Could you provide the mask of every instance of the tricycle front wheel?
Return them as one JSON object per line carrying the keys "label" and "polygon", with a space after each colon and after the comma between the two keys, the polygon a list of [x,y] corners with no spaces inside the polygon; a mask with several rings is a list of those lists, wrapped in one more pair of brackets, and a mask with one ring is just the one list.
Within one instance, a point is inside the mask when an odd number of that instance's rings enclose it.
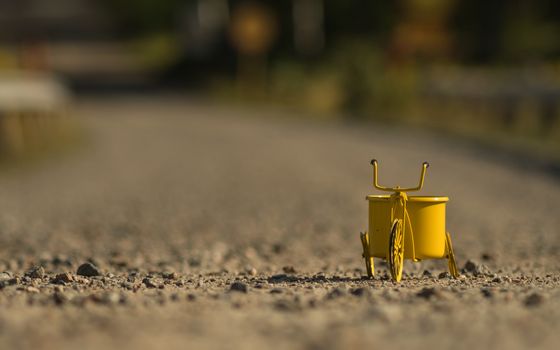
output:
{"label": "tricycle front wheel", "polygon": [[402,220],[397,219],[393,223],[391,229],[389,244],[389,255],[388,253],[389,261],[389,267],[392,278],[394,281],[399,282],[402,278],[402,273],[404,262],[404,237],[402,227]]}

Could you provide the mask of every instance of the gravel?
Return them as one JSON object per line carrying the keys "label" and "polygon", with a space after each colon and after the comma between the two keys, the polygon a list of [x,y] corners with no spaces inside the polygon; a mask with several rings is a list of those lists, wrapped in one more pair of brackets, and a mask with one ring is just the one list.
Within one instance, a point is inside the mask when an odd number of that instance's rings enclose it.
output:
{"label": "gravel", "polygon": [[[102,349],[197,348],[299,349],[398,348],[462,348],[556,349],[560,340],[556,325],[560,322],[560,217],[553,212],[560,194],[558,179],[512,162],[490,151],[435,135],[372,124],[337,124],[325,121],[300,124],[292,119],[244,119],[233,109],[215,109],[170,98],[151,105],[148,98],[121,100],[116,97],[110,101],[83,101],[77,107],[88,133],[88,146],[33,166],[2,173],[0,181],[0,285],[0,345],[10,349]],[[424,160],[431,161],[423,193],[448,195],[446,228],[451,232],[458,265],[463,273],[458,279],[448,278],[446,260],[405,261],[402,283],[391,282],[385,261],[375,260],[376,276],[367,279],[358,234],[368,227],[366,194],[372,193],[370,157],[379,158],[382,183],[407,185],[417,181],[417,167]],[[45,270],[42,278],[27,277],[28,267],[41,265]],[[85,276],[77,272],[84,261],[93,264]]]}
{"label": "gravel", "polygon": [[237,281],[235,282],[233,282],[230,286],[230,291],[236,292],[247,293],[248,291],[248,286],[244,283]]}
{"label": "gravel", "polygon": [[45,273],[45,269],[41,266],[34,266],[27,271],[25,272],[25,276],[35,279],[40,279],[44,277]]}

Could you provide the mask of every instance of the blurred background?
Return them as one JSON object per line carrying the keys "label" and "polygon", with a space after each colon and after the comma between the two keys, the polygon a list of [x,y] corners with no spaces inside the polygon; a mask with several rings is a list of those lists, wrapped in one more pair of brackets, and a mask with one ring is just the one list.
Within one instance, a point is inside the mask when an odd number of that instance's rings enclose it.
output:
{"label": "blurred background", "polygon": [[300,118],[360,120],[377,120],[439,130],[455,135],[552,159],[558,156],[560,139],[560,2],[552,0],[489,1],[427,0],[373,1],[311,0],[259,1],[234,0],[0,0],[0,145],[3,159],[32,154],[74,141],[77,128],[68,109],[76,99],[92,95],[105,97],[131,93],[145,94],[146,98],[162,92],[179,91],[217,103],[268,106],[295,110]]}

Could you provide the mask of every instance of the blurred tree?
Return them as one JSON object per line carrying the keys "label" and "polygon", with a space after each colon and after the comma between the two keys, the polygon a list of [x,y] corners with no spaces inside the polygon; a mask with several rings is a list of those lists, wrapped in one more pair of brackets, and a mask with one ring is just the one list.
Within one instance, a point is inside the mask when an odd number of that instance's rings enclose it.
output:
{"label": "blurred tree", "polygon": [[519,0],[515,1],[499,0],[489,1],[481,0],[459,1],[449,26],[454,33],[458,59],[463,62],[490,63],[499,61],[512,62],[528,59],[540,59],[556,57],[560,54],[560,2],[553,0]]}
{"label": "blurred tree", "polygon": [[134,35],[145,34],[154,32],[171,31],[177,26],[177,18],[182,8],[186,4],[195,2],[197,0],[102,0],[105,6],[109,9],[118,20],[120,32],[124,35]]}

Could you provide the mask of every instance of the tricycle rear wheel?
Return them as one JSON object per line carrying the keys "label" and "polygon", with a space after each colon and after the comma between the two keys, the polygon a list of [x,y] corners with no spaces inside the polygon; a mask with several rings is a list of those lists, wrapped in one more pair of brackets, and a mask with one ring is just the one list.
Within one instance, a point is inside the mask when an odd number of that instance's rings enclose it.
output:
{"label": "tricycle rear wheel", "polygon": [[360,235],[361,243],[362,241],[363,252],[362,256],[364,257],[368,277],[373,277],[374,275],[374,259],[371,255],[370,257],[369,248],[369,238],[368,233],[365,233],[361,232]]}
{"label": "tricycle rear wheel", "polygon": [[459,274],[458,269],[456,265],[456,261],[449,232],[447,232],[446,235],[446,244],[448,261],[448,265],[449,271],[452,277],[457,278],[459,277]]}
{"label": "tricycle rear wheel", "polygon": [[404,261],[404,237],[402,227],[402,220],[397,219],[393,223],[391,229],[389,244],[389,255],[388,253],[389,261],[389,267],[392,278],[394,281],[399,282],[402,278],[402,273]]}

